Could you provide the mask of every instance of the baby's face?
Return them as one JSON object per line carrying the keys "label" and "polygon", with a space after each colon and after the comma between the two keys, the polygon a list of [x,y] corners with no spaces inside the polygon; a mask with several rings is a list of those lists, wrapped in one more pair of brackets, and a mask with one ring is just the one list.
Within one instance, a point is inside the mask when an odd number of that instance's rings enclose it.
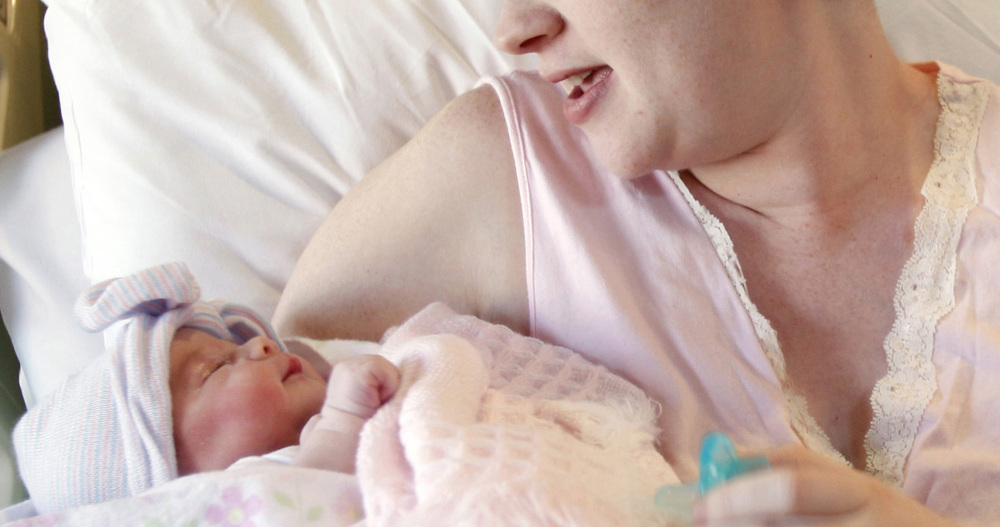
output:
{"label": "baby's face", "polygon": [[265,337],[256,337],[241,346],[199,330],[184,328],[176,332],[170,348],[170,384],[173,408],[172,413],[179,474],[223,469],[242,457],[259,455],[298,443],[300,431],[309,419],[320,411],[326,395],[326,381],[305,361],[292,354],[282,353],[276,343]]}

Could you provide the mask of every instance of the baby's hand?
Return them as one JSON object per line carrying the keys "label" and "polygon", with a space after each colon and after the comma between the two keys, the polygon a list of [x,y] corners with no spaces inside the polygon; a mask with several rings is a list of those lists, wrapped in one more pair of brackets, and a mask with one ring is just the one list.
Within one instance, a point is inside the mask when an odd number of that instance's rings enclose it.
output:
{"label": "baby's hand", "polygon": [[345,412],[364,419],[372,417],[379,408],[395,394],[400,382],[400,374],[396,366],[380,355],[361,355],[339,363],[335,366],[328,382],[326,399],[322,412],[324,416]]}
{"label": "baby's hand", "polygon": [[307,423],[300,436],[300,450],[294,461],[295,465],[332,470],[348,473],[354,473],[354,463],[360,432],[365,422],[387,401],[394,395],[400,385],[400,374],[395,365],[379,355],[362,355],[343,361],[335,366],[328,382],[326,399],[320,414],[314,417]]}

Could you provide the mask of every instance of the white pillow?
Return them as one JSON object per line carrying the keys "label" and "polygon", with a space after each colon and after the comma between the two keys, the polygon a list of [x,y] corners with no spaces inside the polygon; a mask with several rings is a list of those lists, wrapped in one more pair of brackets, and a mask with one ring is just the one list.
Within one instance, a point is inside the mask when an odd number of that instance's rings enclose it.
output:
{"label": "white pillow", "polygon": [[81,245],[67,158],[61,129],[56,129],[5,151],[0,158],[0,291],[0,310],[21,364],[21,391],[28,406],[57,387],[62,379],[87,365],[103,346],[102,336],[84,332],[74,320],[72,308],[78,293],[89,285],[80,265]]}
{"label": "white pillow", "polygon": [[494,49],[490,39],[502,3],[494,0],[133,0],[49,0],[45,23],[53,72],[59,90],[82,237],[84,269],[91,282],[126,274],[148,266],[174,260],[186,261],[202,285],[204,297],[242,302],[269,316],[301,250],[328,211],[351,185],[407,140],[450,99],[473,86],[479,76],[505,72],[516,66],[532,67],[532,59],[504,56]]}
{"label": "white pillow", "polygon": [[207,296],[220,295],[270,312],[300,249],[337,199],[380,160],[400,146],[449,99],[470,87],[481,74],[508,71],[512,63],[491,48],[490,33],[500,2],[447,0],[389,1],[326,0],[300,2],[253,0],[108,1],[51,0],[46,22],[53,70],[59,87],[83,233],[86,274],[95,281],[168,260],[185,259],[204,284]]}

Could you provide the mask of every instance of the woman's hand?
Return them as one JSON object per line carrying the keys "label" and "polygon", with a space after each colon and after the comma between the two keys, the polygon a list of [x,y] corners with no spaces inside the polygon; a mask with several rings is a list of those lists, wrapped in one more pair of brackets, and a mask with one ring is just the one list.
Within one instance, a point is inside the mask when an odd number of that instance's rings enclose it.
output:
{"label": "woman's hand", "polygon": [[938,527],[953,527],[957,524],[941,517],[897,490],[860,471],[854,470],[826,457],[798,446],[775,449],[766,453],[772,469],[741,476],[711,491],[695,507],[694,516],[696,524],[714,526],[830,526],[873,527],[877,526]]}

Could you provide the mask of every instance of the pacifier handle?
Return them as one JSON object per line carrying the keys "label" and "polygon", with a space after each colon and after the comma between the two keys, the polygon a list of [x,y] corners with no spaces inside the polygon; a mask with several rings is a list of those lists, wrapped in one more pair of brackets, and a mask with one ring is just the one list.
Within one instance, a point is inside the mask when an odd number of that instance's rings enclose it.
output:
{"label": "pacifier handle", "polygon": [[699,464],[699,481],[686,484],[662,486],[657,492],[654,498],[656,505],[675,521],[685,524],[690,524],[692,520],[692,508],[694,503],[713,488],[739,475],[758,470],[769,468],[769,462],[765,456],[757,456],[742,458],[738,457],[735,447],[730,439],[724,434],[716,432],[706,436],[702,443]]}
{"label": "pacifier handle", "polygon": [[743,458],[738,457],[734,444],[724,433],[715,432],[710,434],[703,440],[700,458],[699,493],[704,495],[715,487],[739,475],[757,470],[769,468],[769,462],[765,456],[755,456]]}

